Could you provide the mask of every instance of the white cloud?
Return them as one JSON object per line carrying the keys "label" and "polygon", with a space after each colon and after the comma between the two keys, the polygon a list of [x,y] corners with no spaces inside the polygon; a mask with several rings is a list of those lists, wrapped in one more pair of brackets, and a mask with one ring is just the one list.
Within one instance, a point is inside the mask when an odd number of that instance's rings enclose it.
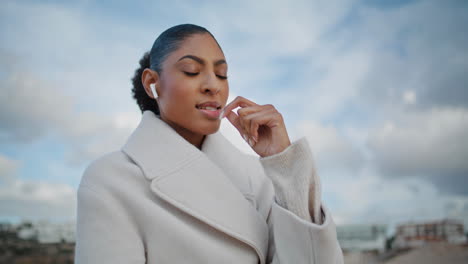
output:
{"label": "white cloud", "polygon": [[138,112],[118,112],[111,115],[106,115],[91,113],[81,112],[74,117],[74,122],[69,124],[64,132],[67,141],[71,146],[66,157],[70,164],[77,166],[95,159],[109,152],[116,151],[122,147],[132,132],[137,127],[142,115]]}
{"label": "white cloud", "polygon": [[388,224],[391,232],[395,225],[409,221],[421,221],[448,218],[456,218],[468,223],[468,199],[464,196],[459,196],[441,193],[436,185],[422,178],[380,178],[377,171],[367,167],[358,173],[352,174],[331,174],[321,175],[324,189],[324,202],[332,210],[334,220],[339,224]]}
{"label": "white cloud", "polygon": [[54,83],[46,82],[26,71],[10,71],[1,84],[4,88],[4,95],[0,99],[0,120],[2,124],[0,128],[1,141],[5,145],[13,140],[19,143],[30,143],[48,135],[54,135],[56,144],[66,143],[68,159],[71,165],[80,165],[108,152],[119,149],[137,125],[141,116],[138,111],[116,112],[109,113],[80,111],[74,110],[77,104],[76,99],[69,96]]}
{"label": "white cloud", "polygon": [[297,133],[303,136],[306,136],[310,144],[319,168],[321,170],[337,170],[354,171],[360,168],[363,164],[364,158],[360,151],[336,128],[331,125],[325,126],[317,122],[309,121],[303,121],[297,125]]}
{"label": "white cloud", "polygon": [[403,173],[410,174],[440,169],[445,170],[468,170],[468,165],[465,160],[468,155],[468,141],[462,139],[468,130],[468,111],[462,108],[448,109],[441,109],[435,108],[428,111],[403,112],[399,116],[395,116],[393,122],[388,122],[383,124],[379,127],[370,135],[369,144],[375,153],[376,160],[383,168]]}
{"label": "white cloud", "polygon": [[16,173],[19,168],[16,161],[10,159],[0,154],[1,172],[0,170],[1,179],[7,178],[7,181],[2,181],[0,185],[0,217],[4,218],[39,219],[58,219],[69,220],[75,218],[76,200],[76,191],[70,185],[55,183],[50,183],[42,181],[20,179]]}
{"label": "white cloud", "polygon": [[384,174],[389,177],[417,176],[429,179],[438,186],[441,190],[456,193],[466,193],[466,188],[462,187],[468,183],[467,173],[468,167],[466,160],[468,156],[468,141],[464,140],[468,126],[468,110],[461,108],[434,108],[430,110],[406,111],[395,115],[393,119],[383,123],[370,133],[368,144],[373,154],[373,159]]}
{"label": "white cloud", "polygon": [[371,54],[365,51],[355,50],[345,54],[336,54],[328,56],[318,56],[317,61],[312,63],[311,67],[318,67],[324,69],[324,73],[317,82],[310,80],[311,85],[308,90],[310,92],[304,95],[309,102],[305,110],[311,114],[313,118],[323,120],[329,118],[349,105],[348,104],[358,96],[359,89],[362,82],[369,72]]}
{"label": "white cloud", "polygon": [[[430,108],[434,106],[466,106],[467,96],[464,85],[467,81],[466,71],[468,67],[468,53],[465,47],[468,43],[468,36],[457,33],[462,31],[467,19],[465,14],[466,8],[455,2],[450,3],[437,1],[416,1],[402,8],[386,9],[375,9],[367,8],[360,10],[359,26],[350,32],[354,37],[357,46],[365,47],[371,54],[372,59],[369,73],[361,88],[360,94],[367,99],[364,103],[373,104],[381,109],[387,107],[391,108],[402,104],[401,95],[407,91],[412,91],[417,95],[415,104],[421,107]],[[350,42],[349,37],[342,40]]]}
{"label": "white cloud", "polygon": [[0,99],[0,121],[1,119],[0,131],[2,136],[0,140],[5,142],[10,140],[24,142],[29,142],[42,136],[44,133],[52,131],[63,125],[71,115],[72,102],[71,98],[62,93],[53,83],[45,81],[38,77],[26,71],[10,72],[5,78],[0,81],[0,85],[3,87]]}
{"label": "white cloud", "polygon": [[404,92],[402,98],[404,103],[409,104],[414,104],[416,101],[416,93],[413,91],[409,90]]}
{"label": "white cloud", "polygon": [[14,175],[16,171],[18,166],[18,162],[8,158],[7,157],[0,154],[0,183],[5,184],[10,184],[14,179]]}

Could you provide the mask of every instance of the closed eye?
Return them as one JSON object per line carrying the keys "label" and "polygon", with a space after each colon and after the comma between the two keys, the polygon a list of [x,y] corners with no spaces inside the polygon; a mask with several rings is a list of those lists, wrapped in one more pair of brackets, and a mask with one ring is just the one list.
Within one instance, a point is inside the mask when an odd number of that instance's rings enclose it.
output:
{"label": "closed eye", "polygon": [[[193,72],[185,72],[184,70],[184,73],[188,76],[195,76],[199,74],[199,72],[191,73]],[[221,75],[220,75],[216,75],[217,77],[223,80],[225,80],[229,77]]]}
{"label": "closed eye", "polygon": [[194,73],[190,72],[184,72],[186,75],[191,76],[195,76],[199,74],[198,72]]}

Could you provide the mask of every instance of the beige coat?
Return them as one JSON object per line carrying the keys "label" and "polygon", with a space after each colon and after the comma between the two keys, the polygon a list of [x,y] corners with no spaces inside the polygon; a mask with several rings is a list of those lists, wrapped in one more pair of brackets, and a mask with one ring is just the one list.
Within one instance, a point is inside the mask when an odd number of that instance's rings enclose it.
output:
{"label": "beige coat", "polygon": [[329,211],[322,206],[325,217],[323,225],[319,225],[303,220],[277,204],[274,198],[274,189],[258,158],[241,153],[219,133],[207,136],[201,151],[186,141],[151,112],[145,110],[141,122],[121,151],[111,153],[93,162],[85,171],[78,190],[78,212],[75,263],[118,264],[148,263],[153,264],[184,263],[280,263],[284,264],[319,263],[343,263],[343,257],[336,236],[335,226]]}

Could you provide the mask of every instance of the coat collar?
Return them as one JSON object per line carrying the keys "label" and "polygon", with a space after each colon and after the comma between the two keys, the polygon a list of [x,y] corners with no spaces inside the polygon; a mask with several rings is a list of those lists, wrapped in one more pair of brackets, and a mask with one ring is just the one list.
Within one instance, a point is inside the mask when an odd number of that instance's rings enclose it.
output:
{"label": "coat collar", "polygon": [[[265,263],[265,258],[268,247],[268,228],[266,222],[251,204],[245,198],[249,191],[245,184],[239,184],[235,177],[247,177],[242,173],[233,171],[238,165],[242,154],[218,132],[205,138],[201,151],[176,133],[172,128],[150,111],[145,111],[139,125],[130,137],[122,149],[141,169],[145,177],[149,180],[151,189],[156,195],[189,214],[224,233],[252,247],[259,256],[261,263]],[[226,159],[219,159],[222,155]]]}

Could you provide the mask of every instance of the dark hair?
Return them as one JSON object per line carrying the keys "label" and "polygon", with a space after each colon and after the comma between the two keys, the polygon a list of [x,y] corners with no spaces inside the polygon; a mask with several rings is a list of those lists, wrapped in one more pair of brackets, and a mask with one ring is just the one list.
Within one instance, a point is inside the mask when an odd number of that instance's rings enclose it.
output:
{"label": "dark hair", "polygon": [[150,51],[145,53],[139,62],[140,66],[135,72],[131,82],[133,86],[132,91],[133,97],[136,101],[141,111],[150,110],[159,116],[159,109],[156,100],[148,96],[145,90],[141,79],[143,71],[147,68],[154,70],[160,74],[162,71],[162,64],[169,55],[180,47],[181,43],[187,38],[196,34],[203,34],[207,33],[211,35],[220,48],[222,50],[215,38],[206,28],[191,24],[181,24],[170,28],[161,33],[155,41]]}

